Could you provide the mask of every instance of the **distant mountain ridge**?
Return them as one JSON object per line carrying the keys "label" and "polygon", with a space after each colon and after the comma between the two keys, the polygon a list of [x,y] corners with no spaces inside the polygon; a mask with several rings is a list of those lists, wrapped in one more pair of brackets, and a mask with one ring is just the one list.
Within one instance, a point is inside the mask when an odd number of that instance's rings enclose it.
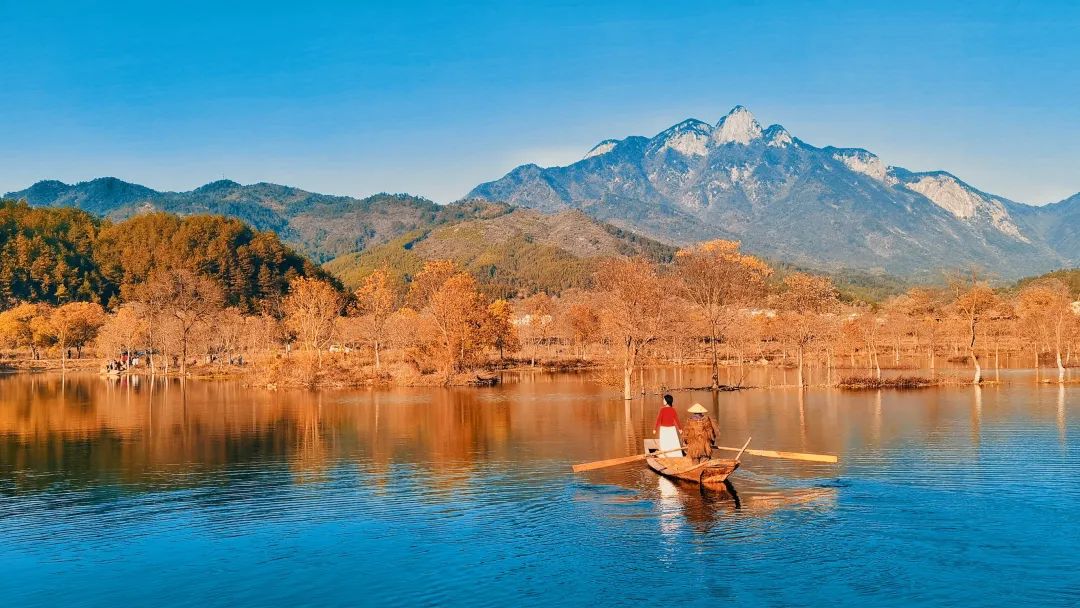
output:
{"label": "distant mountain ridge", "polygon": [[505,297],[542,291],[557,293],[566,289],[589,287],[598,260],[605,257],[641,255],[657,261],[669,261],[674,258],[675,248],[594,220],[579,211],[565,211],[551,215],[528,209],[516,209],[508,213],[464,221],[406,235],[395,241],[360,252],[343,255],[325,264],[324,269],[338,277],[347,287],[354,288],[373,270],[384,268],[406,281],[422,268],[424,261],[432,259],[451,259],[480,279],[481,283],[493,296]]}
{"label": "distant mountain ridge", "polygon": [[535,208],[549,213],[573,209],[662,241],[681,244],[717,237],[739,239],[750,253],[827,270],[864,269],[912,276],[960,266],[977,265],[1009,278],[1080,264],[1080,195],[1044,208],[1026,205],[980,191],[946,171],[916,172],[887,165],[871,152],[857,148],[815,147],[794,137],[780,124],[763,128],[749,110],[738,105],[714,125],[695,119],[685,120],[651,138],[636,136],[601,141],[578,162],[562,167],[519,166],[500,179],[477,186],[468,196]]}
{"label": "distant mountain ridge", "polygon": [[491,212],[490,206],[505,212],[505,206],[485,203],[465,203],[444,206],[423,198],[404,194],[379,194],[361,199],[313,193],[296,188],[268,183],[244,185],[228,180],[219,180],[186,192],[158,191],[110,177],[70,185],[54,180],[38,182],[27,189],[6,194],[5,198],[24,199],[34,206],[75,207],[103,217],[120,220],[148,211],[165,211],[182,215],[207,213],[224,215],[241,219],[257,229],[274,231],[285,241],[319,262],[350,252],[390,241],[409,231],[434,227],[441,224]]}
{"label": "distant mountain ridge", "polygon": [[408,194],[379,194],[364,198],[320,194],[272,183],[244,185],[228,180],[215,181],[187,192],[166,192],[108,177],[70,185],[50,179],[5,196],[40,206],[70,206],[116,220],[156,209],[183,215],[206,213],[236,217],[261,230],[273,230],[286,242],[318,262],[389,243],[411,234],[466,220],[489,218],[522,206],[550,214],[577,209],[592,218],[667,244],[681,245],[712,238],[740,239],[746,251],[773,260],[830,272],[853,270],[915,278],[935,278],[938,270],[977,265],[1006,280],[1080,264],[1080,194],[1044,207],[1029,206],[978,190],[946,171],[914,172],[891,166],[869,151],[857,148],[816,147],[799,140],[779,124],[763,128],[746,108],[738,106],[715,124],[689,118],[652,137],[633,136],[599,142],[580,161],[564,167],[522,165],[498,180],[479,185],[463,200],[446,206]]}

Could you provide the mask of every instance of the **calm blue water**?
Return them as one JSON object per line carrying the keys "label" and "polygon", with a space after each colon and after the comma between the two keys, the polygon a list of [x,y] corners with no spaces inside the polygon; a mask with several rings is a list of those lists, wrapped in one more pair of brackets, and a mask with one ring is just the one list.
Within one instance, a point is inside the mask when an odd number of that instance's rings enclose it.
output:
{"label": "calm blue water", "polygon": [[606,388],[576,377],[526,379],[489,390],[408,390],[320,394],[253,391],[225,383],[115,385],[97,378],[0,377],[0,599],[11,606],[220,605],[638,605],[661,602],[687,606],[730,604],[769,606],[951,606],[1080,605],[1080,387],[1023,385],[875,393],[772,389],[720,394],[676,393],[680,410],[699,400],[716,413],[729,446],[753,436],[752,447],[836,453],[841,465],[821,465],[748,457],[733,479],[736,496],[670,483],[637,464],[574,476],[570,463],[630,454],[650,432],[656,397],[626,405]]}

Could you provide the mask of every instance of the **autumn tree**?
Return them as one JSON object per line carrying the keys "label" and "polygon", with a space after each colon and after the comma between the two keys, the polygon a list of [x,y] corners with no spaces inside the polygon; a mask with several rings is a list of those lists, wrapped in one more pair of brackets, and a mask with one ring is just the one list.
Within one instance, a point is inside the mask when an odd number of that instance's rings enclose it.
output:
{"label": "autumn tree", "polygon": [[422,270],[414,277],[410,284],[407,296],[407,305],[411,308],[418,311],[425,307],[434,293],[443,287],[447,280],[461,271],[452,260],[436,259],[425,261]]}
{"label": "autumn tree", "polygon": [[643,349],[648,344],[660,333],[667,318],[665,300],[671,296],[669,286],[655,265],[642,258],[615,258],[601,263],[595,276],[602,316],[607,332],[622,350],[624,400],[632,400],[632,387],[633,373]]}
{"label": "autumn tree", "polygon": [[847,322],[851,332],[866,349],[868,361],[868,367],[873,369],[875,378],[881,379],[881,367],[879,358],[878,347],[880,335],[885,324],[885,319],[872,310],[864,310],[854,314]]}
{"label": "autumn tree", "polygon": [[535,367],[537,346],[546,342],[550,329],[553,324],[553,318],[556,308],[556,303],[545,293],[541,292],[522,300],[520,307],[524,315],[521,319],[519,327],[525,335],[525,340],[529,347],[530,365]]}
{"label": "autumn tree", "polygon": [[445,380],[449,384],[454,372],[462,371],[485,348],[494,343],[494,337],[490,330],[488,305],[478,290],[476,280],[468,273],[458,272],[453,274],[431,293],[425,309],[439,331],[438,347]]}
{"label": "autumn tree", "polygon": [[698,308],[709,333],[712,371],[712,389],[719,389],[719,363],[718,348],[726,330],[739,319],[738,311],[753,305],[762,300],[766,292],[766,281],[772,271],[765,263],[754,257],[740,253],[738,241],[714,240],[678,251],[676,255],[676,267],[680,280],[679,286],[684,297]]}
{"label": "autumn tree", "polygon": [[180,373],[186,375],[189,355],[192,351],[193,340],[198,337],[199,331],[212,322],[215,314],[221,309],[224,299],[221,289],[213,280],[186,269],[155,271],[148,280],[137,288],[137,299],[145,305],[156,322],[154,330],[160,332],[167,331],[180,355]]}
{"label": "autumn tree", "polygon": [[761,343],[767,318],[765,312],[740,311],[737,316],[737,321],[725,330],[725,342],[732,351],[735,356],[739,374],[736,384],[741,386],[746,379],[745,363],[747,358],[748,351]]}
{"label": "autumn tree", "polygon": [[0,340],[14,349],[25,348],[29,350],[33,359],[39,359],[41,349],[50,345],[48,318],[51,309],[47,305],[31,303],[21,303],[10,309],[0,313]]}
{"label": "autumn tree", "polygon": [[398,349],[402,360],[415,367],[417,372],[421,374],[436,371],[431,366],[436,357],[434,353],[436,341],[434,337],[438,330],[428,315],[423,315],[410,307],[402,307],[394,312],[387,321],[388,339],[387,343],[388,347]]}
{"label": "autumn tree", "polygon": [[[168,299],[169,295],[163,287],[163,281],[152,282],[147,281],[138,284],[125,286],[121,293],[128,306],[132,307],[134,313],[147,322],[146,333],[146,340],[148,348],[147,357],[151,373],[155,372],[163,362],[162,368],[167,374],[168,362],[168,356],[166,352],[165,335],[166,325],[172,325],[167,309],[170,304]],[[161,360],[156,356],[161,353]]]}
{"label": "autumn tree", "polygon": [[283,310],[285,314],[285,325],[307,349],[316,351],[320,368],[322,361],[322,350],[330,345],[334,335],[335,321],[339,315],[343,303],[340,293],[329,283],[323,280],[303,277],[297,277],[290,282],[289,292],[283,302]]}
{"label": "autumn tree", "polygon": [[913,332],[912,318],[907,313],[905,299],[901,296],[887,299],[880,308],[879,318],[882,323],[881,329],[886,338],[892,343],[894,365],[898,366],[902,363],[903,347],[903,340]]}
{"label": "autumn tree", "polygon": [[586,358],[588,346],[600,338],[602,326],[602,321],[599,309],[592,301],[583,297],[566,305],[565,311],[561,314],[562,322],[572,342],[575,346],[578,358]]}
{"label": "autumn tree", "polygon": [[953,282],[954,298],[951,304],[951,308],[954,319],[965,329],[968,355],[974,368],[973,384],[979,384],[983,381],[982,370],[978,355],[975,349],[979,323],[988,317],[997,304],[997,297],[993,291],[985,282],[978,279],[976,274],[972,273],[970,279],[966,281],[957,280]]}
{"label": "autumn tree", "polygon": [[1063,361],[1063,353],[1070,327],[1070,323],[1076,321],[1072,308],[1072,299],[1067,285],[1058,279],[1047,279],[1030,283],[1017,296],[1017,306],[1019,314],[1028,321],[1029,325],[1039,331],[1044,332],[1048,341],[1054,345],[1056,366],[1058,370],[1058,383],[1065,382],[1065,367]]}
{"label": "autumn tree", "polygon": [[913,288],[898,298],[894,305],[896,309],[915,321],[916,336],[925,336],[927,342],[928,364],[932,375],[936,369],[936,353],[942,325],[945,315],[942,295],[939,291],[927,288]]}
{"label": "autumn tree", "polygon": [[514,309],[508,300],[499,299],[492,302],[488,307],[488,326],[487,330],[491,337],[492,344],[498,351],[500,360],[505,359],[505,352],[514,352],[520,348],[520,344],[517,329],[513,322]]}
{"label": "autumn tree", "polygon": [[826,335],[830,326],[822,320],[824,316],[835,311],[840,300],[830,278],[800,273],[793,273],[784,278],[783,289],[778,298],[777,302],[780,312],[778,320],[781,324],[782,330],[796,348],[798,370],[797,381],[799,387],[804,387],[804,359],[807,348],[813,343]]}
{"label": "autumn tree", "polygon": [[55,308],[49,315],[43,331],[48,335],[53,343],[59,347],[61,354],[62,369],[66,370],[67,352],[69,348],[76,348],[80,359],[82,349],[85,345],[94,339],[98,330],[105,321],[105,313],[102,307],[96,303],[80,302],[71,302]]}
{"label": "autumn tree", "polygon": [[381,353],[383,344],[385,340],[386,324],[394,310],[398,299],[398,294],[388,273],[384,270],[376,270],[368,276],[354,294],[355,298],[355,312],[365,318],[365,322],[362,326],[367,340],[372,346],[374,353],[375,369],[381,369]]}
{"label": "autumn tree", "polygon": [[246,328],[245,318],[241,310],[237,307],[228,307],[218,312],[213,322],[213,331],[209,334],[207,342],[208,346],[208,354],[212,355],[219,363],[231,361],[243,348],[246,336]]}
{"label": "autumn tree", "polygon": [[150,323],[135,304],[128,304],[120,307],[112,315],[107,315],[96,336],[96,345],[99,353],[111,355],[126,352],[132,352],[147,344],[148,349]]}

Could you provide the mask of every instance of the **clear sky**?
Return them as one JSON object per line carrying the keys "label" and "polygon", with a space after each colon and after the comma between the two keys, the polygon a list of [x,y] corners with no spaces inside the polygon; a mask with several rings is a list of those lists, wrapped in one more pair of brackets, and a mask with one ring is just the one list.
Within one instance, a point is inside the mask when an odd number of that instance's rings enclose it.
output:
{"label": "clear sky", "polygon": [[189,189],[223,176],[244,183],[271,181],[329,193],[364,195],[380,191],[415,193],[446,203],[521,163],[568,164],[602,139],[653,134],[689,116],[714,122],[736,104],[748,106],[764,124],[779,123],[810,144],[868,148],[890,163],[914,170],[947,169],[981,189],[1024,202],[1047,203],[1080,191],[1080,2],[680,2],[392,2],[65,2],[0,0],[0,24],[5,38],[0,55],[0,191],[15,190],[47,177],[70,182],[111,175],[160,189]]}

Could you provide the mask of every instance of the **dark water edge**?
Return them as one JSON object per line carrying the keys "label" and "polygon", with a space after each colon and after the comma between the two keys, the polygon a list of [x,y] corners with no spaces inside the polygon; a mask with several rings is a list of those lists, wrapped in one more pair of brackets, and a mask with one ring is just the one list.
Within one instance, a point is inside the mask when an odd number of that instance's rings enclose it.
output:
{"label": "dark water edge", "polygon": [[[839,454],[839,466],[748,457],[733,479],[735,495],[670,483],[637,464],[574,476],[570,463],[634,453],[651,432],[656,396],[628,403],[587,375],[509,375],[504,385],[489,389],[407,389],[324,392],[252,390],[230,382],[110,382],[91,376],[12,375],[0,377],[0,591],[6,605],[469,605],[637,605],[658,602],[705,606],[733,602],[770,606],[871,605],[1078,605],[1080,598],[1080,507],[1077,406],[1080,386],[1035,385],[1015,372],[1009,383],[985,388],[949,387],[906,392],[767,389],[732,393],[677,393],[681,410],[699,400],[716,415],[729,446],[753,435],[752,447]],[[676,370],[654,370],[651,385],[673,381]]]}

